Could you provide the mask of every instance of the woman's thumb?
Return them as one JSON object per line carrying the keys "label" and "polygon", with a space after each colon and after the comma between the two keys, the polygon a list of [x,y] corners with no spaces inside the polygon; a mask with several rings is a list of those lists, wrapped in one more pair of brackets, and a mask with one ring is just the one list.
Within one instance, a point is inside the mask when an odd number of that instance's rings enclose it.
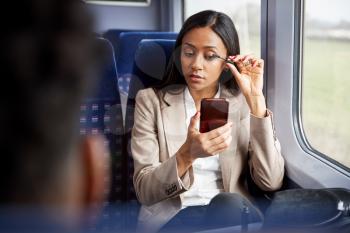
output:
{"label": "woman's thumb", "polygon": [[195,115],[191,117],[190,123],[189,125],[189,129],[196,129],[197,122],[199,121],[200,117],[200,113],[198,110]]}

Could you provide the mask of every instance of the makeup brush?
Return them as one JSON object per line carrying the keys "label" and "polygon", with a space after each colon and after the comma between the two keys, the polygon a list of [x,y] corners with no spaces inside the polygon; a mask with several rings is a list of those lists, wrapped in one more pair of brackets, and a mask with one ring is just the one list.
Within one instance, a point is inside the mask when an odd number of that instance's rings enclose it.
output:
{"label": "makeup brush", "polygon": [[234,62],[219,56],[220,55],[215,55],[215,57],[224,61],[227,63],[229,63],[235,65]]}
{"label": "makeup brush", "polygon": [[[229,63],[235,65],[234,62],[219,56],[220,55],[215,55],[215,57],[224,61],[227,63]],[[251,64],[250,61],[246,61],[248,62],[244,62],[243,65],[246,66],[250,65]]]}

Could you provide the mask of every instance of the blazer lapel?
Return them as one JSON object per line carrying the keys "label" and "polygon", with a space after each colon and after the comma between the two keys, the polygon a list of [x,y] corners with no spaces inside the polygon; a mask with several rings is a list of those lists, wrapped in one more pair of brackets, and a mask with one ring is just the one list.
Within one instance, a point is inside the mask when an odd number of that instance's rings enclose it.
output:
{"label": "blazer lapel", "polygon": [[184,88],[183,86],[171,92],[166,92],[165,97],[164,95],[164,100],[161,105],[161,109],[163,120],[164,129],[169,156],[169,157],[174,155],[182,145],[185,141],[187,136],[187,127],[185,121],[186,118],[184,100]]}
{"label": "blazer lapel", "polygon": [[229,110],[228,119],[233,122],[232,131],[232,141],[228,149],[221,153],[220,152],[219,158],[222,174],[224,189],[228,192],[230,188],[230,180],[232,169],[234,162],[234,157],[236,153],[238,139],[238,135],[240,120],[240,113],[238,105],[239,105],[238,97],[233,96],[233,94],[223,86],[220,94],[220,98],[225,98],[229,100]]}

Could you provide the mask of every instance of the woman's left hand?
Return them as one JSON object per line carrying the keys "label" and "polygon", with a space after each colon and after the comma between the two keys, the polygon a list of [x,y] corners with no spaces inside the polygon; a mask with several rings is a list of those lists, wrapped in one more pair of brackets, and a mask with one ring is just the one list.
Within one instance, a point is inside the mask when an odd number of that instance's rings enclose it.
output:
{"label": "woman's left hand", "polygon": [[233,65],[227,62],[226,64],[233,74],[240,89],[245,97],[250,108],[252,114],[259,117],[264,117],[266,114],[266,108],[265,99],[263,93],[263,79],[264,61],[251,55],[237,55],[235,56],[229,56],[227,60],[233,61],[237,65],[238,69]]}

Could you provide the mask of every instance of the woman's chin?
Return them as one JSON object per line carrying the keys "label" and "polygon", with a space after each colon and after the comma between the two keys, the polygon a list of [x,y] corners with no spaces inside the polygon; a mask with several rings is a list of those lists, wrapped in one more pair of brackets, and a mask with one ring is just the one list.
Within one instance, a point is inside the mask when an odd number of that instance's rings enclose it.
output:
{"label": "woman's chin", "polygon": [[200,91],[206,88],[205,87],[203,84],[197,83],[189,83],[187,84],[189,89],[192,90],[196,91]]}

